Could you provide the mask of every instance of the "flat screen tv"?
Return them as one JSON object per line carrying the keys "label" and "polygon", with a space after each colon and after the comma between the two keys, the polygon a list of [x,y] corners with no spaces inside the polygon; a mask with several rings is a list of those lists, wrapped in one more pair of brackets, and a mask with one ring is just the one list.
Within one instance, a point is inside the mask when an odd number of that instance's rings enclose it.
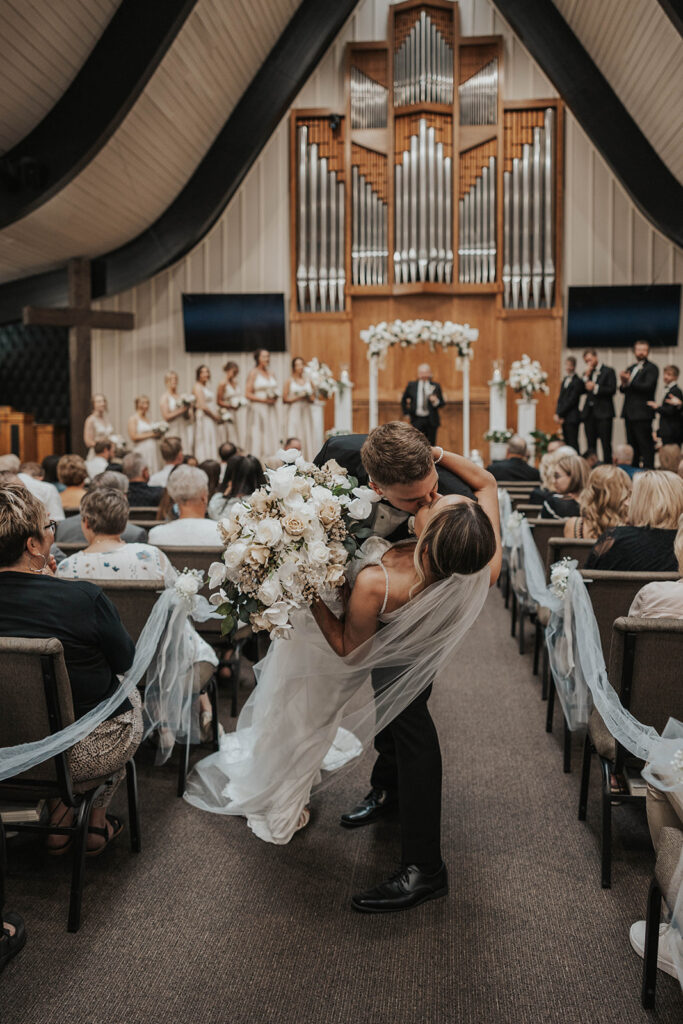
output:
{"label": "flat screen tv", "polygon": [[185,351],[190,352],[251,352],[258,348],[265,348],[271,351],[284,351],[286,346],[284,293],[200,294],[182,295],[185,344]]}
{"label": "flat screen tv", "polygon": [[606,348],[630,347],[638,339],[648,340],[653,347],[675,347],[678,342],[681,296],[681,284],[655,285],[569,287],[567,323],[567,348],[599,347]]}

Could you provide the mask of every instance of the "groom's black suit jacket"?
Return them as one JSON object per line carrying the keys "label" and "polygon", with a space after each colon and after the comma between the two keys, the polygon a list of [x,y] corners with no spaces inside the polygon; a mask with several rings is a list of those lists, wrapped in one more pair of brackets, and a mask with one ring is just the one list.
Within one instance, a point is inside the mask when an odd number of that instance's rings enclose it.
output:
{"label": "groom's black suit jacket", "polygon": [[[356,434],[331,436],[313,461],[317,466],[321,466],[330,459],[334,459],[353,476],[357,478],[360,486],[367,485],[369,477],[362,464],[360,451],[368,435]],[[436,466],[439,482],[439,494],[462,494],[474,499],[474,492],[459,477],[440,466]],[[387,539],[396,541],[408,537],[407,519]]]}

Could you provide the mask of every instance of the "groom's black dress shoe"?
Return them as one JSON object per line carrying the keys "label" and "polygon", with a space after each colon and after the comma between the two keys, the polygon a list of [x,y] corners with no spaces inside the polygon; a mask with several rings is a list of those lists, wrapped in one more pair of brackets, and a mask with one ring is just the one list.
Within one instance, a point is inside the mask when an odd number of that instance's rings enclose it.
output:
{"label": "groom's black dress shoe", "polygon": [[409,909],[427,901],[448,895],[448,879],[446,866],[442,863],[440,869],[432,874],[426,874],[415,865],[408,865],[397,874],[374,888],[353,896],[351,902],[354,909],[361,912],[378,913],[396,912]]}
{"label": "groom's black dress shoe", "polygon": [[397,802],[394,796],[385,789],[373,788],[367,796],[355,807],[349,812],[342,814],[340,821],[343,826],[350,828],[369,824],[381,817],[390,813],[397,808]]}

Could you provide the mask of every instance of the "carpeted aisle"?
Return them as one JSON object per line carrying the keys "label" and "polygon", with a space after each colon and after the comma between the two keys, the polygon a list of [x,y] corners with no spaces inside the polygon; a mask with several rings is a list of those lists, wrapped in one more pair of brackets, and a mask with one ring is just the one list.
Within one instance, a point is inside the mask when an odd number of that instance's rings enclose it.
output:
{"label": "carpeted aisle", "polygon": [[[683,1019],[683,996],[675,980],[659,973],[656,1012],[645,1013],[639,1003],[641,964],[627,942],[630,923],[643,915],[653,861],[644,814],[631,807],[615,810],[615,859],[612,891],[599,888],[597,794],[593,790],[587,826],[577,822],[578,754],[572,775],[562,775],[559,739],[546,735],[539,683],[531,675],[531,658],[518,656],[499,591],[495,590],[461,650],[451,678],[441,679],[430,702],[444,748],[444,849],[450,873],[450,896],[402,915],[368,916],[351,912],[348,896],[389,874],[398,853],[396,826],[388,823],[348,832],[338,827],[338,815],[368,790],[369,759],[315,800],[313,825],[283,848],[256,841],[242,821],[205,815],[175,798],[173,768],[154,769],[147,751],[138,756],[144,852],[133,858],[122,839],[100,859],[88,863],[82,927],[76,936],[65,932],[69,863],[44,856],[32,840],[10,843],[7,905],[25,915],[30,940],[22,954],[0,977],[1,1024],[308,1024],[420,1024],[442,1022],[472,1024],[675,1022]],[[120,791],[114,809],[126,806]]]}

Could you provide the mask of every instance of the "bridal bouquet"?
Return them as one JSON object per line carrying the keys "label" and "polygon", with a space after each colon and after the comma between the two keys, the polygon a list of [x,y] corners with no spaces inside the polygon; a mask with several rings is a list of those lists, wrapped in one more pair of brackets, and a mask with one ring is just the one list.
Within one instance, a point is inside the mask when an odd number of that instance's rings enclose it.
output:
{"label": "bridal bouquet", "polygon": [[370,535],[370,530],[363,526],[379,496],[368,487],[358,487],[358,482],[332,459],[319,468],[303,459],[296,450],[278,452],[284,464],[280,468],[266,471],[267,484],[234,505],[218,526],[226,545],[222,562],[213,562],[209,569],[209,588],[220,590],[209,599],[224,619],[221,633],[233,634],[239,621],[250,623],[254,631],[268,630],[272,638],[287,636],[292,612],[312,603],[316,597],[344,585],[346,566],[355,555],[360,543]]}
{"label": "bridal bouquet", "polygon": [[324,363],[320,363],[318,359],[314,357],[304,368],[304,376],[311,384],[315,397],[321,399],[328,399],[335,391],[337,383],[329,367]]}
{"label": "bridal bouquet", "polygon": [[169,428],[169,424],[165,421],[154,421],[150,426],[151,431],[153,431],[155,435],[162,436],[168,432]]}
{"label": "bridal bouquet", "polygon": [[516,360],[511,364],[508,382],[512,389],[527,399],[532,398],[534,394],[540,392],[549,393],[547,382],[548,375],[542,368],[538,360],[532,360],[525,353],[520,360]]}

